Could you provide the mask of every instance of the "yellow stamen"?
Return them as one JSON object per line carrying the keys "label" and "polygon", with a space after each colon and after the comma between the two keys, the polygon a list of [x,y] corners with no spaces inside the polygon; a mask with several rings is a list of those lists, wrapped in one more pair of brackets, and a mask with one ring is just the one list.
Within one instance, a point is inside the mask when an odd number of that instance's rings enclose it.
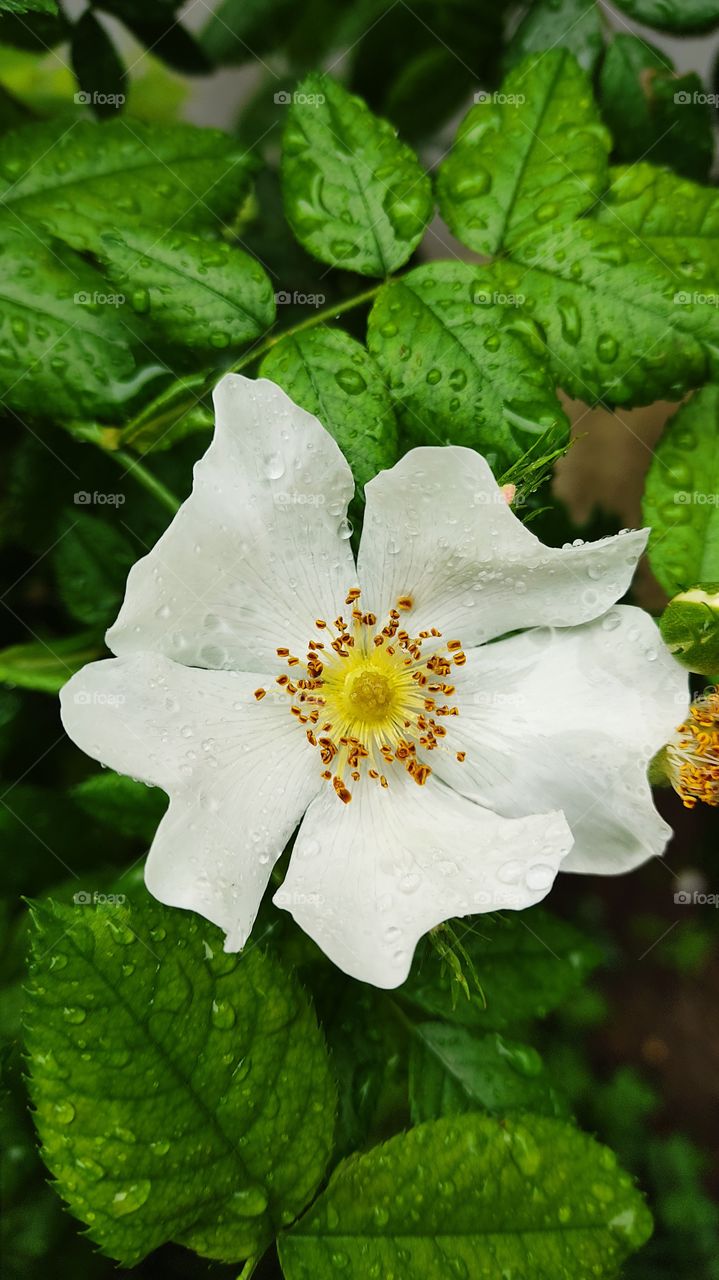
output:
{"label": "yellow stamen", "polygon": [[[305,659],[300,659],[283,646],[276,653],[290,667],[303,665],[307,675],[292,681],[283,672],[275,681],[291,699],[290,711],[301,724],[318,726],[317,732],[305,728],[306,740],[319,751],[323,778],[331,784],[339,799],[347,804],[353,796],[344,779],[346,771],[354,784],[366,777],[386,789],[390,780],[378,765],[403,767],[417,785],[424,786],[432,771],[422,754],[444,749],[441,741],[448,731],[434,718],[459,715],[457,706],[439,705],[425,694],[425,688],[451,699],[456,687],[445,680],[454,665],[466,661],[459,639],[440,646],[441,633],[434,627],[413,637],[400,626],[401,613],[414,608],[411,595],[400,596],[384,624],[378,627],[376,614],[359,608],[360,589],[355,587],[347,593],[345,604],[353,606],[350,621],[338,617],[331,626],[323,619],[315,620],[317,631],[329,631],[328,645],[316,639],[309,640]],[[456,760],[464,760],[465,752],[455,752]],[[430,652],[425,656],[421,648],[429,642]],[[324,722],[318,727],[321,707]]]}
{"label": "yellow stamen", "polygon": [[687,808],[693,808],[698,801],[714,806],[719,806],[719,691],[711,689],[692,703],[687,719],[679,726],[675,739],[665,748],[669,775],[673,785]]}

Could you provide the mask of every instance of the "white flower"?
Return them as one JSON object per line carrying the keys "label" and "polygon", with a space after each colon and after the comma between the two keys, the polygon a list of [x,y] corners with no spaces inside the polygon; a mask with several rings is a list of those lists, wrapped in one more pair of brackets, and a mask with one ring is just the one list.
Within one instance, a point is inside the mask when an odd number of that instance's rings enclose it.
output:
{"label": "white flower", "polygon": [[117,657],[85,667],[62,690],[63,721],[71,737],[98,761],[167,790],[171,803],[148,854],[146,885],[162,902],[196,911],[225,929],[229,951],[244,946],[276,860],[300,823],[287,874],[275,897],[338,966],[357,978],[390,988],[405,980],[418,938],[446,918],[536,903],[548,892],[558,870],[621,873],[662,852],[670,831],[653,806],[645,769],[686,711],[688,678],[664,649],[653,621],[641,609],[612,606],[627,588],[647,533],[630,532],[587,545],[548,549],[514,516],[481,455],[462,447],[417,448],[367,486],[363,537],[355,567],[345,511],[355,489],[349,465],[323,426],[270,382],[227,375],[215,389],[216,436],[195,471],[193,492],[153,550],[130,573],[125,601],[106,641]]}

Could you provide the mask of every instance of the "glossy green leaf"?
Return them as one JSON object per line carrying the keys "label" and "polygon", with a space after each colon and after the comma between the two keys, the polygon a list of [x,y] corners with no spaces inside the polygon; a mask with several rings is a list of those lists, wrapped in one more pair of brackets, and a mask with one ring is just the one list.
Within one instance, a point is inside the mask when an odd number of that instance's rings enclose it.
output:
{"label": "glossy green leaf", "polygon": [[611,171],[611,184],[602,202],[593,213],[596,220],[620,233],[635,235],[651,254],[655,255],[668,265],[681,292],[685,280],[695,278],[706,282],[707,291],[716,291],[716,278],[719,273],[719,193],[716,188],[700,186],[673,173],[647,164],[638,164],[627,168],[620,167]]}
{"label": "glossy green leaf", "polygon": [[411,1280],[453,1276],[465,1280],[497,1280],[502,1276],[533,1280],[613,1280],[624,1258],[644,1243],[651,1231],[651,1218],[630,1177],[619,1169],[613,1152],[563,1122],[543,1117],[497,1119],[477,1114],[428,1122],[340,1165],[316,1204],[280,1242],[280,1259],[287,1280],[325,1280],[340,1274],[348,1280],[396,1276]]}
{"label": "glossy green leaf", "polygon": [[548,221],[570,222],[592,205],[605,187],[610,139],[600,120],[587,77],[567,49],[554,49],[538,57],[531,55],[511,71],[498,94],[486,94],[466,115],[451,151],[439,170],[438,187],[440,211],[455,235],[470,248],[489,255],[516,244]]}
{"label": "glossy green leaf", "polygon": [[123,599],[128,571],[144,549],[132,542],[116,515],[116,524],[87,513],[80,508],[68,515],[68,529],[57,542],[53,554],[59,594],[67,610],[75,619],[99,630],[108,627],[114,620]]}
{"label": "glossy green leaf", "polygon": [[323,262],[371,276],[386,276],[404,264],[420,241],[433,210],[430,182],[411,149],[398,140],[390,124],[372,114],[361,100],[353,96],[329,77],[313,73],[305,79],[292,97],[283,138],[282,177],[285,212],[293,232],[304,247]]}
{"label": "glossy green leaf", "polygon": [[696,33],[708,30],[719,23],[719,0],[616,0],[617,7],[630,17],[637,21],[660,30],[685,34]]}
{"label": "glossy green leaf", "polygon": [[175,1240],[208,1257],[231,1262],[263,1250],[280,1224],[292,1220],[312,1197],[329,1157],[334,1118],[334,1092],[326,1052],[309,1003],[291,977],[255,943],[241,955],[223,953],[221,932],[196,915],[163,907],[136,891],[130,903],[78,901],[71,907],[37,908],[26,1024],[31,1071],[30,1087],[44,1158],[73,1212],[87,1223],[90,1237],[123,1265],[133,1265],[164,1241]]}
{"label": "glossy green leaf", "polygon": [[557,401],[554,382],[523,339],[505,329],[503,309],[494,304],[493,286],[485,268],[457,262],[440,262],[421,267],[382,288],[369,317],[368,343],[396,400],[406,438],[414,444],[460,444],[479,449],[494,463],[511,463],[543,439],[545,450],[565,442],[568,423]]}
{"label": "glossy green leaf", "polygon": [[498,287],[510,295],[524,294],[523,313],[530,318],[551,362],[558,381],[570,395],[586,400],[602,399],[615,404],[642,405],[659,398],[677,399],[689,388],[702,384],[719,370],[719,311],[695,267],[689,266],[681,275],[666,266],[637,239],[623,230],[588,219],[567,227],[553,227],[515,248],[512,262],[496,262],[492,268]]}
{"label": "glossy green leaf", "polygon": [[181,124],[151,125],[123,118],[103,122],[77,121],[68,126],[64,120],[28,125],[7,136],[3,144],[3,162],[0,174],[0,213],[3,219],[40,222],[49,232],[82,251],[97,227],[118,229],[139,217],[166,226],[181,223],[184,228],[211,225],[236,212],[247,190],[251,163],[239,142],[218,131]]}
{"label": "glossy green leaf", "polygon": [[643,520],[651,529],[648,550],[651,570],[670,596],[700,583],[719,582],[719,405],[719,386],[706,386],[694,395],[668,422],[654,453],[647,477],[643,503]]}
{"label": "glossy green leaf", "polygon": [[461,1026],[427,1022],[414,1025],[410,1056],[410,1105],[413,1123],[482,1109],[498,1116],[525,1110],[540,1115],[560,1116],[566,1114],[566,1105],[553,1087],[538,1052],[531,1047],[503,1037],[497,1033],[481,1035]]}
{"label": "glossy green leaf", "polygon": [[92,632],[85,632],[62,638],[50,637],[8,647],[0,651],[0,682],[10,686],[56,694],[77,670],[89,662],[102,656],[104,648],[101,637]]}
{"label": "glossy green leaf", "polygon": [[592,72],[604,48],[601,16],[598,5],[586,0],[536,0],[520,23],[508,46],[505,61],[510,66],[530,54],[546,56],[546,51],[554,49],[558,44],[570,51],[585,70]]}
{"label": "glossy green leaf", "polygon": [[121,401],[136,366],[131,348],[132,338],[121,318],[120,309],[102,276],[77,255],[60,245],[49,246],[40,237],[0,222],[0,398],[19,413],[80,417],[110,410]]}
{"label": "glossy green leaf", "polygon": [[484,998],[470,986],[470,998],[453,990],[450,971],[426,942],[420,945],[409,977],[401,990],[402,998],[433,1017],[486,1031],[512,1028],[536,1017],[543,1017],[577,991],[601,957],[598,949],[571,925],[538,907],[523,912],[486,916],[458,934],[481,985]]}
{"label": "glossy green leaf", "polygon": [[397,428],[391,397],[375,363],[363,346],[340,329],[330,329],[323,326],[287,337],[272,348],[260,366],[260,375],[277,383],[303,408],[316,415],[337,441],[350,464],[360,491],[377,472],[395,464],[398,454]]}
{"label": "glossy green leaf", "polygon": [[112,281],[126,296],[131,307],[151,323],[152,330],[166,342],[187,346],[194,350],[212,352],[250,342],[265,332],[275,320],[274,286],[260,264],[247,253],[222,241],[211,241],[173,229],[168,231],[138,222],[115,229],[102,230],[89,246],[103,262]]}

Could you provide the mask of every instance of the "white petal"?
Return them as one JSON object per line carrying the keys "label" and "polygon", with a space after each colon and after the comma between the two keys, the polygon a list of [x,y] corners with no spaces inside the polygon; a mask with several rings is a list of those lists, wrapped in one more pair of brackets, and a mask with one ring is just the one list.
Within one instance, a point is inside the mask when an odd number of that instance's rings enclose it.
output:
{"label": "white petal", "polygon": [[[618,606],[602,619],[570,631],[539,630],[508,638],[470,652],[466,666],[454,678],[460,715],[452,721],[447,741],[452,748],[432,763],[439,774],[466,795],[511,817],[548,805],[563,810],[576,841],[561,869],[606,875],[626,871],[663,852],[672,830],[655,811],[646,766],[684,718],[688,702],[688,676],[665,649],[654,621],[641,609]],[[454,751],[467,751],[465,763],[456,763]]]}
{"label": "white petal", "polygon": [[238,949],[248,936],[273,866],[303,813],[321,785],[317,757],[290,712],[287,698],[273,689],[258,703],[253,691],[264,684],[259,676],[187,668],[159,655],[141,654],[91,664],[75,675],[61,691],[62,720],[70,737],[87,753],[120,772],[163,787],[171,796],[170,808],[159,827],[146,866],[146,884],[155,897],[168,904],[192,909],[223,928],[228,934],[227,949]]}
{"label": "white petal", "polygon": [[222,669],[271,670],[279,646],[305,649],[316,617],[334,618],[357,575],[347,537],[346,508],[355,488],[351,472],[336,443],[315,417],[299,408],[275,383],[229,374],[215,388],[216,429],[211,446],[195,467],[193,491],[152,551],[131,569],[121,613],[106,637],[108,645],[118,656],[144,650],[160,652],[187,665]]}
{"label": "white petal", "polygon": [[363,606],[383,616],[400,596],[411,595],[415,605],[406,622],[414,633],[433,626],[469,647],[519,628],[541,625],[570,626],[598,617],[626,592],[649,531],[630,532],[593,543],[557,549],[544,546],[511,511],[485,460],[471,449],[453,447],[413,449],[390,470],[381,473],[366,486],[367,504],[358,564]]}
{"label": "white petal", "polygon": [[386,791],[365,778],[356,786],[351,803],[344,805],[328,786],[310,806],[298,834],[287,875],[273,901],[286,908],[336,965],[353,977],[389,989],[405,981],[417,941],[425,932],[447,918],[504,908],[520,909],[539,901],[547,893],[572,839],[561,813],[543,814],[512,823],[467,801],[431,777],[424,788],[399,773]]}

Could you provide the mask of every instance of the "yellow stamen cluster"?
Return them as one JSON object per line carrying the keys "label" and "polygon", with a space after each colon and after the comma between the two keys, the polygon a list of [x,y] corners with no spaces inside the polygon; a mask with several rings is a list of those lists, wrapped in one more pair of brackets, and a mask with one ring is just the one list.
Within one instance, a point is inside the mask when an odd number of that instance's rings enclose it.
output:
{"label": "yellow stamen cluster", "polygon": [[[402,614],[414,608],[411,596],[401,596],[381,628],[375,615],[360,608],[360,588],[352,588],[345,599],[352,612],[347,619],[340,615],[332,624],[321,618],[314,622],[318,637],[310,640],[304,659],[281,647],[276,652],[291,671],[277,676],[277,683],[289,697],[291,714],[303,725],[310,745],[317,748],[323,765],[322,774],[345,804],[351,800],[350,784],[365,775],[386,789],[391,765],[400,764],[418,785],[424,785],[432,770],[423,755],[444,746],[447,730],[442,720],[458,714],[458,708],[449,703],[456,690],[447,677],[467,660],[457,639],[440,646],[441,633],[433,628],[412,637],[402,623]],[[259,701],[267,691],[258,688],[254,695]],[[455,757],[464,760],[463,751]]]}
{"label": "yellow stamen cluster", "polygon": [[692,703],[688,717],[678,729],[676,738],[666,749],[672,783],[687,808],[693,808],[699,800],[713,806],[719,806],[719,691],[712,689]]}

